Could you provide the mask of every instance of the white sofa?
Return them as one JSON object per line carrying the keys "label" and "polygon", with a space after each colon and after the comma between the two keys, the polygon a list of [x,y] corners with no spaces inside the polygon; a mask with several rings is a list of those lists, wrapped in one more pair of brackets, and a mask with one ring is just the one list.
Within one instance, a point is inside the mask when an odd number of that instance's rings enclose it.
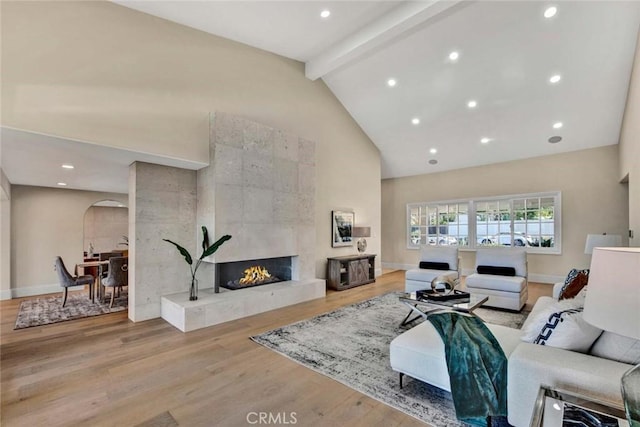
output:
{"label": "white sofa", "polygon": [[420,290],[431,289],[431,281],[435,278],[442,275],[450,277],[453,279],[458,279],[460,275],[460,260],[458,256],[458,248],[449,246],[438,246],[422,245],[420,253],[420,262],[448,263],[449,270],[443,270],[423,268],[419,268],[407,270],[405,274],[405,292],[415,292]]}
{"label": "white sofa", "polygon": [[[621,376],[634,365],[590,355],[548,346],[533,344],[521,341],[521,331],[503,326],[486,324],[499,342],[508,360],[508,422],[516,427],[525,427],[529,425],[538,391],[541,385],[575,392],[617,406],[622,406],[620,387]],[[425,321],[394,339],[390,345],[390,363],[393,370],[400,373],[400,382],[403,375],[407,375],[445,390],[450,391],[449,377],[445,359],[444,346],[440,337],[429,321]],[[537,312],[543,310],[556,300],[550,297],[541,297],[535,305],[527,322],[535,317]],[[559,292],[559,285],[554,291],[556,298]],[[603,339],[606,332],[598,339]]]}
{"label": "white sofa", "polygon": [[[465,278],[465,285],[469,293],[481,297],[490,297],[485,306],[501,308],[520,311],[527,301],[528,293],[528,273],[527,254],[524,249],[508,248],[479,248],[476,252],[476,273],[469,275]],[[481,266],[514,268],[516,272],[514,276],[490,274],[482,274],[477,272]]]}

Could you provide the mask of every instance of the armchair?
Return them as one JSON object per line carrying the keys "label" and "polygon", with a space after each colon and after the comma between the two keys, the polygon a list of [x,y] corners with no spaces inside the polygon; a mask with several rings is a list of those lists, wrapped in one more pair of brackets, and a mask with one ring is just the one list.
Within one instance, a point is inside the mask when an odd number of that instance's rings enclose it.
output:
{"label": "armchair", "polygon": [[466,276],[465,283],[468,292],[474,295],[482,297],[486,296],[490,299],[483,305],[494,307],[520,311],[527,301],[528,293],[528,274],[527,253],[524,249],[506,248],[479,248],[476,252],[476,273]]}
{"label": "armchair", "polygon": [[460,271],[461,261],[458,256],[458,248],[454,246],[435,246],[425,245],[421,247],[419,268],[415,269],[407,270],[405,274],[405,292],[413,292],[431,288],[431,281],[436,277],[444,275],[456,280],[460,278]]}

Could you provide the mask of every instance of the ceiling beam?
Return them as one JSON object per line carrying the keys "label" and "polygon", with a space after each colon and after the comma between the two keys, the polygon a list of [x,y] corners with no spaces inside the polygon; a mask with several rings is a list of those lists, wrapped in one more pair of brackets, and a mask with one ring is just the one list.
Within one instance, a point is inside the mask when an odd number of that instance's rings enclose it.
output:
{"label": "ceiling beam", "polygon": [[330,47],[305,63],[305,74],[308,79],[315,80],[321,77],[402,35],[415,27],[435,18],[457,5],[469,4],[469,1],[455,0],[433,0],[429,1],[405,1],[388,13]]}

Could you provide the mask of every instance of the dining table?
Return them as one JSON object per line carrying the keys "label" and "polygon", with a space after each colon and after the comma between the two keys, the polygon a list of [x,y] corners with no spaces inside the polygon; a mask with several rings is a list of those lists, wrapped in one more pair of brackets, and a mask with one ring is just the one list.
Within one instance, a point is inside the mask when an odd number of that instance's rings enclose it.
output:
{"label": "dining table", "polygon": [[101,285],[101,279],[103,271],[104,266],[108,266],[110,260],[102,260],[104,261],[96,260],[91,261],[85,261],[81,263],[76,264],[76,268],[82,268],[84,273],[84,268],[94,267],[98,267],[98,273],[95,277],[95,281],[94,286],[97,291],[98,299],[101,304],[104,297],[104,291]]}

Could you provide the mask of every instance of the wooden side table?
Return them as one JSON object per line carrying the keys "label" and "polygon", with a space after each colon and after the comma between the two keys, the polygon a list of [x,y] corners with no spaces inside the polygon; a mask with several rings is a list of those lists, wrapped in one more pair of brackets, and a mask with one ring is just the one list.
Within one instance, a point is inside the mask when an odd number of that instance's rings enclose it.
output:
{"label": "wooden side table", "polygon": [[342,290],[370,283],[375,282],[375,254],[361,254],[363,255],[344,256],[327,258],[328,262],[327,267],[327,284],[331,289]]}

